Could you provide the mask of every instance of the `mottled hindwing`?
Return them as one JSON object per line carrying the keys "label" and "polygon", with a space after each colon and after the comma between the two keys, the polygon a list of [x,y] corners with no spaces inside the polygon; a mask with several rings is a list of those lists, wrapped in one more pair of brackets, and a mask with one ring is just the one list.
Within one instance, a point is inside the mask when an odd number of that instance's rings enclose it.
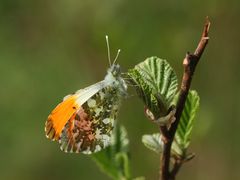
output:
{"label": "mottled hindwing", "polygon": [[110,142],[110,138],[114,125],[114,121],[117,115],[120,103],[120,99],[118,89],[111,86],[107,86],[99,91],[82,105],[79,110],[76,111],[66,124],[63,129],[60,136],[59,142],[61,145],[61,149],[66,152],[81,152],[86,154],[90,154],[94,152],[97,152],[104,148],[108,146]]}

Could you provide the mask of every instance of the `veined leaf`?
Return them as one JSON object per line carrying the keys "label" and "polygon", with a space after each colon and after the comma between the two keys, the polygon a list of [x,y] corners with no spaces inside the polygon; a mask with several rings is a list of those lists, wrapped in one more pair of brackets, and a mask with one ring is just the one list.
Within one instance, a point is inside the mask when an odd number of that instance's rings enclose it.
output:
{"label": "veined leaf", "polygon": [[175,136],[175,140],[178,145],[182,150],[184,153],[188,147],[190,143],[190,138],[194,122],[194,120],[197,110],[199,107],[199,103],[200,99],[196,91],[191,90],[188,95],[182,114]]}
{"label": "veined leaf", "polygon": [[[162,142],[160,133],[154,133],[156,134],[152,134],[144,135],[142,137],[142,141],[145,146],[149,149],[157,153],[162,153],[163,147],[163,142]],[[172,148],[171,153],[174,154],[182,154],[182,151],[178,146],[175,141],[174,141],[172,145]]]}
{"label": "veined leaf", "polygon": [[178,85],[177,82],[177,77],[174,71],[167,61],[156,57],[150,57],[133,68],[128,71],[128,75],[131,77],[132,81],[136,86],[137,91],[140,97],[144,102],[147,107],[153,114],[156,119],[165,116],[169,108],[176,93]]}
{"label": "veined leaf", "polygon": [[158,133],[154,133],[156,134],[152,134],[144,135],[142,137],[142,143],[149,149],[157,153],[161,153],[162,152],[163,142],[161,140],[160,134]]}
{"label": "veined leaf", "polygon": [[105,149],[95,154],[90,155],[92,156],[92,157],[101,169],[107,174],[114,179],[129,179],[130,177],[129,162],[128,156],[129,154],[128,150],[129,142],[126,129],[122,126],[117,125],[114,129],[113,135],[111,139],[111,145]]}

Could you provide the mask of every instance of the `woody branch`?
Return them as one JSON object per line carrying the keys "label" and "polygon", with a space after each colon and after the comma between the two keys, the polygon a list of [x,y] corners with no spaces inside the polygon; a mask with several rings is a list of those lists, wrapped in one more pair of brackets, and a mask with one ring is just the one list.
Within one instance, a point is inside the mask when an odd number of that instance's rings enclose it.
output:
{"label": "woody branch", "polygon": [[172,170],[170,170],[170,169],[171,147],[182,113],[188,93],[190,88],[193,75],[195,71],[195,69],[204,51],[209,39],[208,34],[210,26],[210,22],[208,18],[206,18],[206,20],[201,38],[196,49],[194,53],[192,54],[188,52],[185,57],[183,61],[183,66],[184,70],[179,95],[178,101],[176,107],[175,121],[172,123],[169,129],[168,130],[166,126],[161,126],[160,129],[161,133],[163,137],[163,152],[161,158],[161,160],[160,179],[165,180],[174,180],[177,173],[181,166],[183,162],[183,159],[179,159],[174,162]]}

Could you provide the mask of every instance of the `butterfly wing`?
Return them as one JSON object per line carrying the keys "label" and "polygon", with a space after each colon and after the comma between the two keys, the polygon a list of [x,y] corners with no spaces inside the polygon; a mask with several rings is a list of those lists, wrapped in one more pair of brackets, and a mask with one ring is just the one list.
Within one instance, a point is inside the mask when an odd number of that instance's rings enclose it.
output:
{"label": "butterfly wing", "polygon": [[98,152],[108,146],[110,142],[110,137],[112,130],[114,126],[114,121],[116,118],[120,103],[120,97],[118,94],[118,89],[114,88],[111,86],[107,86],[98,92],[84,103],[82,105],[71,117],[62,130],[59,142],[61,145],[61,149],[66,152],[81,152],[86,154],[90,154],[94,152]]}
{"label": "butterfly wing", "polygon": [[86,88],[80,90],[75,93],[76,94],[66,96],[63,100],[51,113],[48,117],[48,118],[45,124],[45,131],[47,138],[48,138],[54,141],[54,140],[58,140],[64,127],[69,120],[71,121],[71,117],[80,109],[82,104],[83,104],[96,93],[107,85],[104,81],[102,81],[97,83]]}

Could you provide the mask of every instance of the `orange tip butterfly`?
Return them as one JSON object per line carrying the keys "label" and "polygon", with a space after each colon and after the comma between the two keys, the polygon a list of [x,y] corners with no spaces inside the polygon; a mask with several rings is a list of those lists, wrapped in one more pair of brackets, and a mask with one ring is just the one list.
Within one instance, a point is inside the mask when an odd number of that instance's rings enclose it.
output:
{"label": "orange tip butterfly", "polygon": [[65,152],[71,152],[89,154],[97,152],[107,147],[110,143],[110,139],[115,122],[119,109],[122,97],[126,96],[127,92],[127,84],[121,76],[120,64],[115,64],[120,52],[120,49],[111,65],[109,42],[108,41],[108,36],[106,36],[109,63],[110,67],[108,70],[104,80],[85,88],[77,91],[73,94],[66,96],[60,104],[59,103],[50,114],[45,124],[45,131],[47,138],[60,143],[60,148]]}

